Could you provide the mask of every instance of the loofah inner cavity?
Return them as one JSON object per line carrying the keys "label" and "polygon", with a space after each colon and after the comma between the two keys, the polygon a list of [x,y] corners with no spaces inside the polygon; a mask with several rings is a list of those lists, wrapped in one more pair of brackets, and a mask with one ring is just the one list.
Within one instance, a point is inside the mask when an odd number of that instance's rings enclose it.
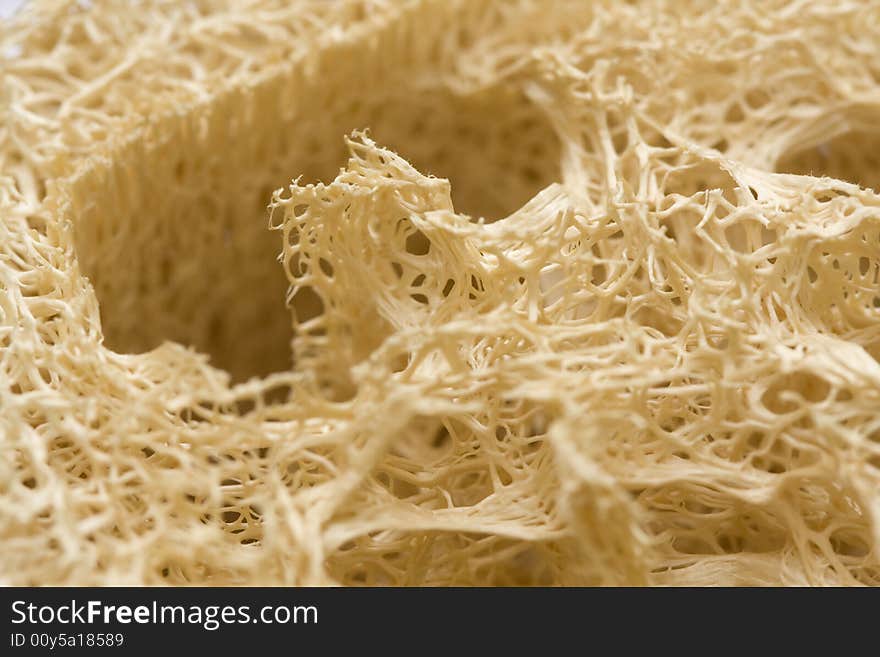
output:
{"label": "loofah inner cavity", "polygon": [[366,1],[255,3],[247,11],[221,3],[147,3],[137,15],[110,0],[88,6],[36,1],[5,27],[7,123],[0,136],[2,234],[0,317],[0,578],[12,584],[607,585],[873,585],[880,581],[877,528],[880,440],[880,204],[872,122],[878,108],[874,7],[767,4],[758,29],[748,8],[690,2]]}
{"label": "loofah inner cavity", "polygon": [[[79,264],[94,286],[100,305],[105,345],[122,353],[143,352],[169,339],[196,347],[237,381],[289,368],[290,315],[283,303],[287,282],[275,261],[279,239],[267,230],[266,205],[273,190],[283,186],[294,170],[303,182],[332,178],[347,159],[342,135],[363,127],[425,171],[451,181],[457,208],[489,222],[512,212],[559,175],[559,143],[543,114],[514,85],[500,83],[473,91],[458,92],[441,83],[414,86],[393,70],[385,71],[371,61],[334,64],[354,56],[349,46],[332,56],[321,72],[305,78],[295,74],[277,75],[251,94],[231,93],[209,104],[200,104],[127,141],[76,181],[71,204]],[[352,93],[351,81],[369,76],[379,81]],[[523,150],[511,152],[509,144],[517,139]],[[294,303],[308,313],[308,300]]]}

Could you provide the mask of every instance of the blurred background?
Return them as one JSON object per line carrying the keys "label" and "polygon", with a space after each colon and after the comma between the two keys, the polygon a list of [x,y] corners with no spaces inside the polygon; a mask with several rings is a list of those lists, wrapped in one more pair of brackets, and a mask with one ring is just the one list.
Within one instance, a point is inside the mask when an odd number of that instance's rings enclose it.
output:
{"label": "blurred background", "polygon": [[0,18],[5,18],[13,14],[16,9],[22,4],[23,0],[0,0]]}

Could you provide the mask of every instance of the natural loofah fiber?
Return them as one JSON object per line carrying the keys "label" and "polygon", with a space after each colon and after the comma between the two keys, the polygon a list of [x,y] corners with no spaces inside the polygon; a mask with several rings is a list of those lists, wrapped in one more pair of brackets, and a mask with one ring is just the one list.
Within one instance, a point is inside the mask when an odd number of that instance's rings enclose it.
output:
{"label": "natural loofah fiber", "polygon": [[780,1],[352,0],[141,2],[32,0],[1,28],[0,184],[0,582],[17,585],[169,584],[252,585],[870,585],[880,583],[880,217],[880,6],[861,1]]}

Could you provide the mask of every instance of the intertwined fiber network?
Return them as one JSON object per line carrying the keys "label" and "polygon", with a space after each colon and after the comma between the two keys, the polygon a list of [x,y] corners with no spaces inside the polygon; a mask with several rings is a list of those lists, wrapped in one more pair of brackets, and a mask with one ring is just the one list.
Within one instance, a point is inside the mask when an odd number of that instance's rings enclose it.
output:
{"label": "intertwined fiber network", "polygon": [[1,27],[0,114],[0,583],[16,585],[851,585],[880,583],[880,194],[880,17],[874,1],[287,0],[31,2]]}

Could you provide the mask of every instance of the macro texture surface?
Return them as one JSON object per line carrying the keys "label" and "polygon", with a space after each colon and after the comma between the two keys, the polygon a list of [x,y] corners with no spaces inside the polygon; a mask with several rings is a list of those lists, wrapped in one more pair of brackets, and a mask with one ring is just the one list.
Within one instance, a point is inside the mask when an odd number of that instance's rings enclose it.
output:
{"label": "macro texture surface", "polygon": [[0,583],[21,585],[167,584],[172,585],[876,585],[880,580],[880,5],[854,1],[278,0],[163,2],[33,0],[0,29]]}

